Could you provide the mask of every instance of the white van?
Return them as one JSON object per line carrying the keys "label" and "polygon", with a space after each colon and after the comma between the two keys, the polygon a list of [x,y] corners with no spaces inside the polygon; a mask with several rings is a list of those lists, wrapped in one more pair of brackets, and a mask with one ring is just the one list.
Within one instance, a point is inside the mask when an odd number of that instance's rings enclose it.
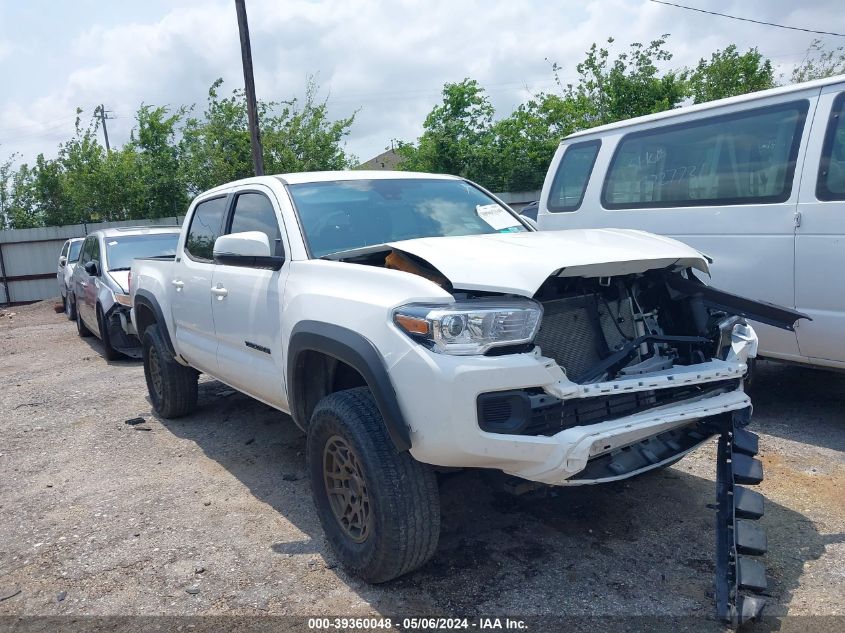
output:
{"label": "white van", "polygon": [[713,258],[712,285],[727,291],[797,309],[814,319],[799,321],[794,332],[754,323],[760,337],[760,356],[824,367],[845,369],[845,109],[845,75],[687,107],[594,128],[565,137],[553,158],[540,198],[538,224],[544,230],[596,227],[634,228],[678,238]]}

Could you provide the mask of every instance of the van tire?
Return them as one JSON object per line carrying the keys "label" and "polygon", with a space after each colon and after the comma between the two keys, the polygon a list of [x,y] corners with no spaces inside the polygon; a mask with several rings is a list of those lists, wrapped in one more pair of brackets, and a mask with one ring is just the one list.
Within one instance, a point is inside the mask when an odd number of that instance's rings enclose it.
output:
{"label": "van tire", "polygon": [[143,353],[144,373],[152,406],[159,415],[165,418],[176,418],[189,414],[196,408],[198,395],[198,372],[192,368],[184,366],[176,362],[157,325],[153,324],[145,329],[142,343]]}
{"label": "van tire", "polygon": [[[327,538],[341,564],[350,572],[370,583],[384,583],[418,568],[429,560],[436,550],[440,529],[440,503],[436,477],[431,468],[417,461],[407,452],[397,452],[387,432],[380,412],[368,388],[356,388],[333,393],[319,401],[311,417],[307,439],[307,467],[317,512]],[[352,465],[346,472],[348,496],[339,501],[336,494],[330,500],[327,474],[341,461],[333,456],[338,445],[345,446],[352,460],[334,472],[340,472]],[[356,503],[355,495],[361,491],[359,512],[366,515],[366,537],[345,526],[335,509],[338,505],[349,508]]]}

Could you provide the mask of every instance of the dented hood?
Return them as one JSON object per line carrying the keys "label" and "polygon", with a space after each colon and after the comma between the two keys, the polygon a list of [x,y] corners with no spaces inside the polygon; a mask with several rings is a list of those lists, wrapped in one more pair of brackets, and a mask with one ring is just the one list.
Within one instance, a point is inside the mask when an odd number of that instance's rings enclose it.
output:
{"label": "dented hood", "polygon": [[615,276],[674,266],[681,268],[691,267],[708,273],[707,258],[695,249],[675,240],[640,231],[617,229],[574,230],[507,233],[446,237],[422,238],[388,243],[393,248],[422,258],[448,278],[455,289],[503,292],[532,297],[545,280],[552,275],[571,277]]}

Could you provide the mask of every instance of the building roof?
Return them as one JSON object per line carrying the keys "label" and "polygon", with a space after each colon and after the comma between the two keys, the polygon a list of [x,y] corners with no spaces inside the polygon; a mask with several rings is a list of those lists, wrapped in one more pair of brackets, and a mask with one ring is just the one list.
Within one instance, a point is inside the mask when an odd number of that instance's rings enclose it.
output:
{"label": "building roof", "polygon": [[380,154],[359,165],[359,169],[374,170],[393,170],[397,168],[402,161],[402,157],[397,153],[393,147]]}

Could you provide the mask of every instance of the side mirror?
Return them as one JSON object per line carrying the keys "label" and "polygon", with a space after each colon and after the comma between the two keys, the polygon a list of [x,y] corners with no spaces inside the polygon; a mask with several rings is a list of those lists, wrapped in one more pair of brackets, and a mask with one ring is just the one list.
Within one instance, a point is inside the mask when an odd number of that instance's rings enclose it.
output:
{"label": "side mirror", "polygon": [[66,256],[60,256],[59,261],[59,265],[62,267],[66,266],[67,260]]}
{"label": "side mirror", "polygon": [[92,260],[85,264],[84,269],[88,275],[93,276],[100,276],[100,270],[98,262],[96,260]]}
{"label": "side mirror", "polygon": [[262,268],[280,270],[286,258],[272,255],[269,239],[265,233],[258,231],[250,231],[220,236],[216,239],[213,249],[214,262],[221,265]]}

